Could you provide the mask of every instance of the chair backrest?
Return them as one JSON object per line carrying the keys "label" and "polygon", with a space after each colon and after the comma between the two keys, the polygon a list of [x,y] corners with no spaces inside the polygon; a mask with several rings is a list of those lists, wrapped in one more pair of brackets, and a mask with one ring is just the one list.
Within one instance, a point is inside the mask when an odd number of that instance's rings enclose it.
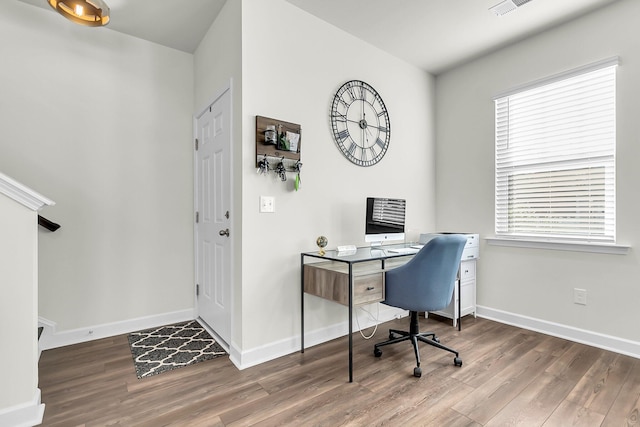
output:
{"label": "chair backrest", "polygon": [[386,272],[385,277],[385,304],[413,311],[434,311],[448,307],[452,297],[455,281],[463,250],[468,239],[462,235],[450,234],[438,236],[429,241],[408,263]]}

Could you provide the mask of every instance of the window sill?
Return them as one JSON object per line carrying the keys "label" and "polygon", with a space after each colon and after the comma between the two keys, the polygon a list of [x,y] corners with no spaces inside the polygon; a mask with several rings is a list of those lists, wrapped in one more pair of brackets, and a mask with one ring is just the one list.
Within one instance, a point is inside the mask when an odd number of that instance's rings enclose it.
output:
{"label": "window sill", "polygon": [[629,252],[630,246],[626,245],[589,242],[574,242],[546,240],[538,240],[522,238],[507,238],[494,236],[485,238],[488,244],[499,246],[516,247],[542,249],[583,252],[598,253],[621,255],[625,255]]}

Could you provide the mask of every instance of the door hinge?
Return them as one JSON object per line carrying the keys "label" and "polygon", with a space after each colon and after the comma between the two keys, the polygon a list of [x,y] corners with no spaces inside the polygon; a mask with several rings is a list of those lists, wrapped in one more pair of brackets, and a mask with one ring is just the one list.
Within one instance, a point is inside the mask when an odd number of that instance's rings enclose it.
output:
{"label": "door hinge", "polygon": [[196,212],[195,217],[195,222],[198,223],[199,223],[199,212]]}
{"label": "door hinge", "polygon": [[196,137],[195,142],[195,150],[198,151],[199,147],[199,141]]}
{"label": "door hinge", "polygon": [[199,296],[199,284],[196,284],[196,296]]}

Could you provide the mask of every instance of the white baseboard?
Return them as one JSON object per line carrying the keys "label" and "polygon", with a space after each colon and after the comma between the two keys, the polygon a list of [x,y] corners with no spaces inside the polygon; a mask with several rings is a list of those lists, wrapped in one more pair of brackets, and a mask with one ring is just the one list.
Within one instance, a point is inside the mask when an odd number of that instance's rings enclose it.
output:
{"label": "white baseboard", "polygon": [[40,351],[109,337],[164,325],[191,320],[195,319],[195,311],[191,309],[138,318],[70,330],[57,332],[56,327],[56,323],[39,316],[39,325],[45,327],[39,342]]}
{"label": "white baseboard", "polygon": [[[230,350],[230,359],[238,369],[242,370],[289,354],[300,351],[301,343],[300,336],[296,335],[282,340],[244,351],[241,351],[233,345]],[[305,349],[344,336],[348,334],[348,321],[345,317],[344,321],[322,328],[310,331],[305,331]],[[407,316],[408,311],[386,306],[380,305],[378,323],[386,322],[401,317]],[[357,311],[361,329],[366,329],[375,326],[376,322],[368,316],[363,315],[359,310],[354,310],[353,332],[358,331],[358,325],[355,318]],[[374,314],[378,314],[377,309],[374,310],[375,304],[368,307]],[[386,331],[381,340],[387,339]]]}
{"label": "white baseboard", "polygon": [[[633,341],[521,315],[483,306],[477,306],[477,316],[484,318],[580,343],[600,348],[640,359],[640,342]],[[39,324],[45,328],[39,341],[40,351],[113,336],[173,323],[192,320],[196,317],[193,309],[179,311],[66,331],[56,332],[56,323],[44,318],[39,318]],[[244,369],[296,352],[300,351],[301,337],[298,335],[243,351],[231,343],[228,350],[231,362],[240,370]],[[346,320],[318,329],[305,331],[305,349],[347,335],[348,331],[348,321]],[[380,305],[378,324],[408,315],[406,311],[386,306]],[[358,318],[363,329],[373,327],[377,322],[358,311]],[[24,410],[32,414],[36,410],[44,411],[44,405],[40,405],[40,398],[38,389],[37,403]],[[2,421],[6,411],[0,411],[0,426],[11,425]],[[354,317],[353,331],[359,330]]]}
{"label": "white baseboard", "polygon": [[45,407],[45,405],[41,403],[41,393],[39,388],[37,388],[34,397],[31,402],[26,403],[7,408],[0,409],[0,426],[13,427],[30,427],[38,425],[42,423]]}
{"label": "white baseboard", "polygon": [[580,343],[626,355],[636,358],[640,358],[640,342],[633,341],[613,336],[603,334],[543,320],[482,306],[477,306],[477,316],[484,318],[557,337]]}

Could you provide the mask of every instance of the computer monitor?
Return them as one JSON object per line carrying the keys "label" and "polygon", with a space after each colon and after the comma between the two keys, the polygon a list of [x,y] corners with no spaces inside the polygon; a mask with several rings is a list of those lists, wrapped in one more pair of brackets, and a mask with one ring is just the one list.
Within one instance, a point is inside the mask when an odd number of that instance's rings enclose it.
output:
{"label": "computer monitor", "polygon": [[366,203],[365,236],[365,242],[369,242],[373,245],[380,245],[383,241],[404,240],[405,236],[405,217],[406,201],[402,199],[384,198],[380,198],[368,197]]}

